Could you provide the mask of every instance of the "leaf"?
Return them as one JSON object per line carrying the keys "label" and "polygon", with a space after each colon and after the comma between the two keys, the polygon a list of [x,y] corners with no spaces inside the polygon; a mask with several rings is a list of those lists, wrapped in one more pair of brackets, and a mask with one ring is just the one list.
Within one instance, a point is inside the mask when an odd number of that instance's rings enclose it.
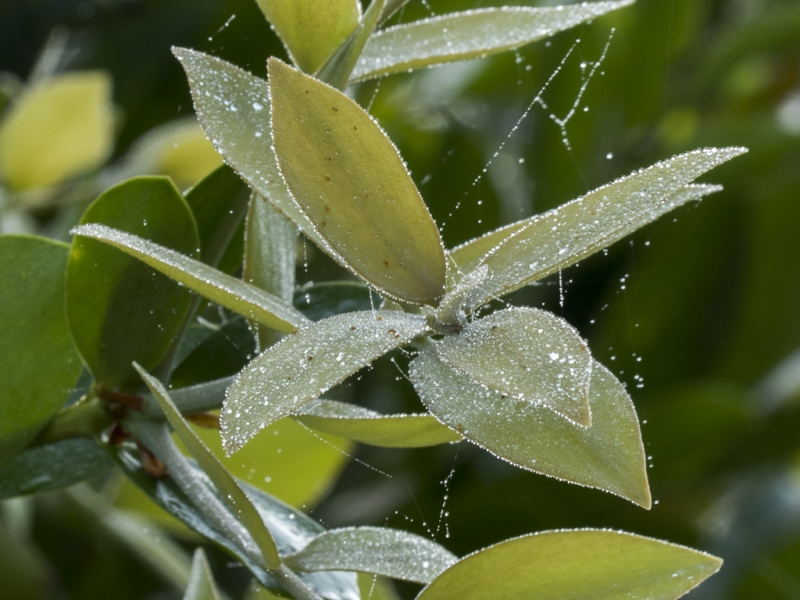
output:
{"label": "leaf", "polygon": [[96,167],[105,160],[112,150],[114,126],[113,107],[111,103],[111,77],[102,70],[63,74],[37,83],[23,92],[0,126],[0,176],[10,187],[20,190],[56,185],[78,174]]}
{"label": "leaf", "polygon": [[433,344],[424,344],[410,367],[410,376],[420,397],[431,413],[466,439],[521,468],[581,485],[600,489],[616,494],[646,508],[651,507],[651,498],[648,485],[644,450],[635,409],[622,384],[601,364],[594,362],[590,390],[592,425],[589,429],[575,425],[544,407],[503,397],[500,393],[485,388],[460,375],[440,361]]}
{"label": "leaf", "polygon": [[417,596],[417,600],[487,600],[499,598],[506,600],[561,600],[565,598],[590,598],[594,600],[621,600],[631,598],[647,598],[651,600],[672,600],[680,597],[717,571],[722,563],[721,559],[688,548],[622,532],[586,529],[551,531],[515,538],[481,550],[462,559],[440,576]]}
{"label": "leaf", "polygon": [[549,36],[622,7],[632,4],[633,0],[621,0],[614,2],[598,2],[543,8],[533,8],[517,6],[479,9],[439,16],[389,28],[373,35],[363,52],[351,77],[351,83],[394,73],[451,62],[472,59],[515,48]]}
{"label": "leaf", "polygon": [[0,366],[0,465],[9,460],[32,440],[43,426],[66,402],[81,372],[80,360],[72,345],[64,313],[64,277],[69,249],[65,244],[37,237],[0,235]]}
{"label": "leaf", "polygon": [[29,449],[13,458],[0,469],[0,499],[42,493],[64,488],[106,473],[115,466],[106,450],[95,441],[87,438],[76,438]]}
{"label": "leaf", "polygon": [[372,293],[368,287],[360,282],[346,281],[334,281],[314,284],[294,292],[294,306],[312,321],[316,321],[347,312],[371,310],[372,306],[378,306],[381,298],[376,294]]}
{"label": "leaf", "polygon": [[[125,387],[138,384],[138,376],[130,364],[135,360],[149,369],[155,368],[166,354],[180,328],[191,301],[190,292],[136,260],[98,241],[78,237],[74,239],[67,270],[66,301],[67,317],[74,342],[85,363],[97,380],[111,386]],[[85,227],[111,231],[111,226],[125,231],[122,236],[147,238],[147,244],[159,244],[171,248],[170,252],[194,255],[199,245],[196,226],[189,207],[169,179],[162,177],[139,177],[122,183],[106,191],[89,206],[80,221]]]}
{"label": "leaf", "polygon": [[256,0],[260,7],[282,41],[294,63],[305,72],[314,73],[323,66],[328,59],[345,41],[359,24],[361,9],[358,0],[305,0],[301,2],[294,0]]}
{"label": "leaf", "polygon": [[[246,565],[260,583],[272,590],[280,589],[262,566],[249,560],[245,551],[236,542],[225,537],[210,526],[191,501],[171,478],[153,479],[143,469],[135,446],[124,444],[112,449],[115,460],[126,475],[159,506],[180,520],[199,534],[226,549]],[[272,532],[280,555],[288,555],[300,549],[312,539],[324,531],[323,527],[298,510],[292,508],[266,493],[241,482],[241,486],[255,505],[263,521]],[[318,593],[328,600],[360,600],[355,574],[340,572],[321,572],[317,573],[299,573],[300,577]],[[197,482],[214,491],[204,472],[190,463],[195,470]]]}
{"label": "leaf", "polygon": [[712,168],[745,152],[744,148],[732,147],[720,149],[709,148],[682,154],[599,188],[580,198],[530,220],[528,225],[509,237],[484,257],[481,263],[489,268],[488,277],[472,301],[473,305],[478,305],[493,297],[506,294],[572,264],[604,248],[683,203],[708,193],[708,188],[687,188],[684,195],[676,193],[690,182]]}
{"label": "leaf", "polygon": [[71,231],[75,235],[98,240],[117,248],[138,259],[212,301],[255,321],[283,332],[291,332],[308,322],[298,311],[266,292],[178,252],[133,235],[101,225],[90,224],[77,227]]}
{"label": "leaf", "polygon": [[314,429],[343,437],[374,446],[398,448],[415,448],[457,442],[462,439],[460,435],[437,421],[435,417],[427,414],[412,414],[384,415],[356,405],[329,400],[320,399],[305,407],[302,413],[293,415],[294,419]]}
{"label": "leaf", "polygon": [[387,352],[409,342],[427,330],[424,318],[414,315],[389,311],[366,311],[337,316],[321,321],[299,330],[268,349],[242,371],[228,390],[221,421],[221,432],[225,451],[229,455],[238,450],[260,430],[314,399]]}
{"label": "leaf", "polygon": [[441,546],[426,538],[400,530],[377,527],[351,527],[327,531],[314,538],[298,552],[284,558],[288,567],[302,571],[323,571],[340,569],[371,573],[423,584],[429,583],[443,571],[457,562],[457,557]]}
{"label": "leaf", "polygon": [[439,232],[395,147],[373,119],[353,101],[340,92],[274,59],[269,60],[270,90],[274,146],[281,172],[291,193],[317,228],[319,233],[335,250],[342,264],[386,294],[411,303],[434,304],[444,294],[445,272],[444,252]]}
{"label": "leaf", "polygon": [[409,1],[407,0],[386,0],[383,9],[380,19],[380,23],[383,23],[405,4]]}
{"label": "leaf", "polygon": [[202,548],[197,548],[195,551],[189,583],[186,592],[184,596],[184,600],[220,600],[208,562]]}

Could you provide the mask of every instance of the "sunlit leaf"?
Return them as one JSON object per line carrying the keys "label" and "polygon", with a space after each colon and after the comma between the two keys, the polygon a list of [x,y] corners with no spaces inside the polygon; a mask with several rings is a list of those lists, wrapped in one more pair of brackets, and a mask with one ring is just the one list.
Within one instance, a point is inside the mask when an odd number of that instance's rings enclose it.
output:
{"label": "sunlit leaf", "polygon": [[424,447],[461,441],[461,436],[428,414],[412,414],[384,415],[356,405],[329,400],[318,400],[307,406],[301,413],[292,416],[298,421],[317,430],[351,439],[366,444],[383,447],[409,448]]}
{"label": "sunlit leaf", "polygon": [[433,304],[444,294],[445,272],[444,252],[438,230],[395,147],[373,119],[356,103],[340,92],[274,59],[269,60],[273,136],[280,169],[290,190],[319,232],[344,260],[344,265],[379,289],[394,297],[408,302]]}
{"label": "sunlit leaf", "polygon": [[598,362],[593,365],[590,392],[592,427],[583,429],[544,407],[509,398],[479,385],[459,374],[440,361],[433,344],[423,344],[418,357],[411,363],[410,376],[421,398],[431,413],[466,439],[519,467],[546,475],[614,493],[646,508],[650,508],[651,500],[647,479],[645,456],[635,409],[622,384]]}
{"label": "sunlit leaf", "polygon": [[388,311],[367,311],[336,316],[310,325],[285,338],[267,350],[240,373],[228,391],[222,415],[221,431],[225,450],[229,455],[239,449],[260,430],[320,396],[329,389],[389,351],[409,342],[427,330],[425,320],[420,316]]}
{"label": "sunlit leaf", "polygon": [[220,600],[208,562],[204,552],[202,548],[197,548],[195,551],[189,583],[184,596],[184,600]]}
{"label": "sunlit leaf", "polygon": [[429,583],[443,571],[457,562],[457,557],[438,544],[426,538],[400,530],[375,527],[352,527],[326,531],[312,540],[298,552],[285,558],[288,567],[302,571],[346,570],[373,573],[393,578],[420,583]]}
{"label": "sunlit leaf", "polygon": [[[393,73],[450,62],[471,59],[515,48],[549,36],[632,3],[634,0],[622,0],[615,2],[596,2],[554,7],[536,8],[516,6],[480,9],[439,16],[389,28],[375,34],[367,45],[352,75],[352,81],[359,81]],[[402,3],[392,2],[388,6]]]}
{"label": "sunlit leaf", "polygon": [[562,600],[566,598],[590,598],[594,600],[620,600],[632,598],[646,598],[650,600],[673,600],[680,597],[717,571],[723,563],[720,559],[688,548],[622,532],[586,529],[543,532],[502,542],[465,557],[441,575],[417,596],[417,600],[493,600],[499,598],[506,600]]}

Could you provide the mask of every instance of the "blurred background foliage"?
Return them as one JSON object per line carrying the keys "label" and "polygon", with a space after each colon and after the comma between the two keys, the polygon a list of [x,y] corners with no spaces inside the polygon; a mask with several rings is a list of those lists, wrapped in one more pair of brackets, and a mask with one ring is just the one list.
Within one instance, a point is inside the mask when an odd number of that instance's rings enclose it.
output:
{"label": "blurred background foliage", "polygon": [[[352,445],[282,422],[250,452],[231,459],[238,475],[309,511],[328,526],[372,524],[400,527],[435,538],[459,555],[525,532],[564,527],[612,527],[709,550],[727,560],[721,572],[690,595],[698,599],[800,599],[800,181],[800,4],[795,0],[639,0],[634,6],[515,52],[363,84],[350,90],[395,140],[450,247],[510,221],[545,211],[642,166],[699,146],[745,145],[751,153],[716,170],[707,180],[724,184],[725,191],[671,214],[576,267],[516,293],[510,302],[544,307],[568,318],[588,339],[596,357],[626,382],[642,419],[655,507],[648,512],[610,495],[523,472],[468,444],[417,450],[388,450]],[[0,229],[3,233],[28,232],[64,239],[90,201],[110,185],[136,173],[162,173],[185,189],[221,162],[194,122],[187,82],[169,46],[188,46],[223,58],[264,77],[268,55],[286,56],[253,0],[5,0],[0,3]],[[173,576],[196,539],[121,480],[106,476],[91,486],[0,503],[0,598],[92,599],[181,598]],[[397,353],[331,394],[383,412],[422,410],[402,372],[407,358]],[[209,549],[213,570],[231,597],[253,597],[245,571],[221,552]],[[500,0],[411,0],[399,20],[499,4]],[[301,284],[348,277],[307,243],[297,273]],[[399,583],[394,591],[365,579],[365,598],[412,598],[417,588]],[[248,358],[233,333],[219,338],[209,352]],[[610,39],[607,55],[577,103],[582,85]],[[563,61],[563,67],[535,105],[530,103]],[[41,103],[32,122],[18,107]],[[576,108],[564,130],[557,124]]]}

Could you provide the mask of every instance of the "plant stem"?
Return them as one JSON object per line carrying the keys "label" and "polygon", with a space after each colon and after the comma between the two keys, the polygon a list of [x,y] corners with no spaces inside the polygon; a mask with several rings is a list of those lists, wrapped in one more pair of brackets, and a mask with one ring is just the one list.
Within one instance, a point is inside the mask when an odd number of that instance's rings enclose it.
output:
{"label": "plant stem", "polygon": [[100,433],[109,427],[113,421],[106,404],[91,392],[76,403],[61,410],[42,431],[28,447],[36,447],[68,439],[80,437],[91,437]]}
{"label": "plant stem", "polygon": [[[226,390],[234,380],[234,376],[169,391],[171,398],[181,413],[185,415],[200,413],[220,408],[224,399]],[[164,415],[158,403],[148,394],[145,398],[143,413],[146,418],[159,418],[163,419]]]}

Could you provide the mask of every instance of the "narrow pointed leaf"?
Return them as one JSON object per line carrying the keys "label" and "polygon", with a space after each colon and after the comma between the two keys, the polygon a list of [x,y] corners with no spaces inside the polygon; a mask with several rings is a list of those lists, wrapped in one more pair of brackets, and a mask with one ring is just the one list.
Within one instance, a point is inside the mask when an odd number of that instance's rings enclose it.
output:
{"label": "narrow pointed leaf", "polygon": [[315,73],[345,41],[359,23],[361,12],[359,0],[256,0],[260,7],[282,41],[294,63],[305,72]]}
{"label": "narrow pointed leaf", "polygon": [[385,2],[380,19],[380,23],[382,23],[388,19],[405,4],[409,1],[407,0],[385,0]]}
{"label": "narrow pointed leaf", "polygon": [[720,149],[709,148],[682,154],[599,188],[536,219],[493,250],[482,261],[489,269],[488,278],[471,302],[478,305],[490,298],[508,293],[570,265],[606,247],[683,203],[696,197],[691,187],[685,194],[675,194],[686,185],[709,170],[745,152],[743,148],[732,147]]}
{"label": "narrow pointed leaf", "polygon": [[181,440],[198,463],[214,484],[220,495],[231,508],[252,537],[260,550],[267,568],[272,569],[278,568],[281,563],[275,543],[270,532],[250,499],[233,477],[198,437],[175,406],[161,383],[137,365],[134,365]]}
{"label": "narrow pointed leaf", "polygon": [[184,596],[184,600],[220,600],[208,562],[204,552],[201,547],[195,551],[189,582]]}
{"label": "narrow pointed leaf", "polygon": [[404,531],[377,527],[352,527],[326,531],[312,540],[300,551],[285,558],[288,567],[302,571],[315,571],[344,570],[370,573],[423,584],[430,583],[443,571],[457,562],[457,557],[443,547],[428,539]]}
{"label": "narrow pointed leaf", "polygon": [[456,61],[471,59],[515,48],[541,39],[630,4],[634,0],[622,0],[615,2],[596,2],[557,7],[535,8],[517,6],[479,9],[435,17],[389,28],[374,35],[366,47],[351,77],[351,81],[360,81],[389,74]]}
{"label": "narrow pointed leaf", "polygon": [[290,190],[319,232],[344,260],[344,265],[371,284],[389,295],[408,302],[433,304],[444,294],[445,272],[444,252],[438,230],[395,147],[373,119],[352,100],[340,92],[274,59],[269,60],[273,136],[280,169]]}
{"label": "narrow pointed leaf", "polygon": [[459,434],[442,424],[433,416],[426,414],[410,414],[384,415],[356,405],[329,400],[318,400],[305,408],[302,413],[293,415],[294,419],[316,430],[340,436],[374,446],[400,448],[415,448],[457,442],[462,439]]}
{"label": "narrow pointed leaf", "polygon": [[621,383],[599,363],[594,363],[590,390],[591,396],[592,426],[587,429],[574,424],[544,407],[504,397],[499,393],[476,384],[441,362],[432,344],[425,344],[410,368],[410,375],[419,395],[432,414],[472,442],[511,463],[525,469],[581,485],[600,489],[616,494],[649,509],[651,500],[647,479],[645,457],[638,421],[633,404]]}
{"label": "narrow pointed leaf", "polygon": [[428,330],[424,318],[414,315],[389,311],[366,311],[332,317],[299,330],[268,349],[243,370],[229,388],[222,413],[221,430],[225,450],[229,455],[239,449],[261,429],[298,409],[392,349],[408,343]]}
{"label": "narrow pointed leaf", "polygon": [[515,538],[481,550],[462,559],[440,576],[417,596],[417,600],[494,600],[500,598],[504,600],[562,600],[566,598],[601,600],[621,600],[633,598],[646,598],[650,600],[673,600],[679,598],[718,570],[723,562],[716,557],[681,546],[622,532],[586,529],[551,531]]}
{"label": "narrow pointed leaf", "polygon": [[548,312],[530,308],[514,308],[496,312],[468,324],[460,334],[445,337],[436,347],[442,361],[478,383],[510,397],[546,407],[585,428],[591,425],[589,390],[593,361],[586,343],[575,329],[564,320]]}
{"label": "narrow pointed leaf", "polygon": [[203,296],[250,319],[283,332],[292,332],[308,322],[302,314],[273,296],[246,283],[178,252],[130,234],[101,225],[91,224],[77,227],[71,231],[74,235],[101,241],[125,252]]}

